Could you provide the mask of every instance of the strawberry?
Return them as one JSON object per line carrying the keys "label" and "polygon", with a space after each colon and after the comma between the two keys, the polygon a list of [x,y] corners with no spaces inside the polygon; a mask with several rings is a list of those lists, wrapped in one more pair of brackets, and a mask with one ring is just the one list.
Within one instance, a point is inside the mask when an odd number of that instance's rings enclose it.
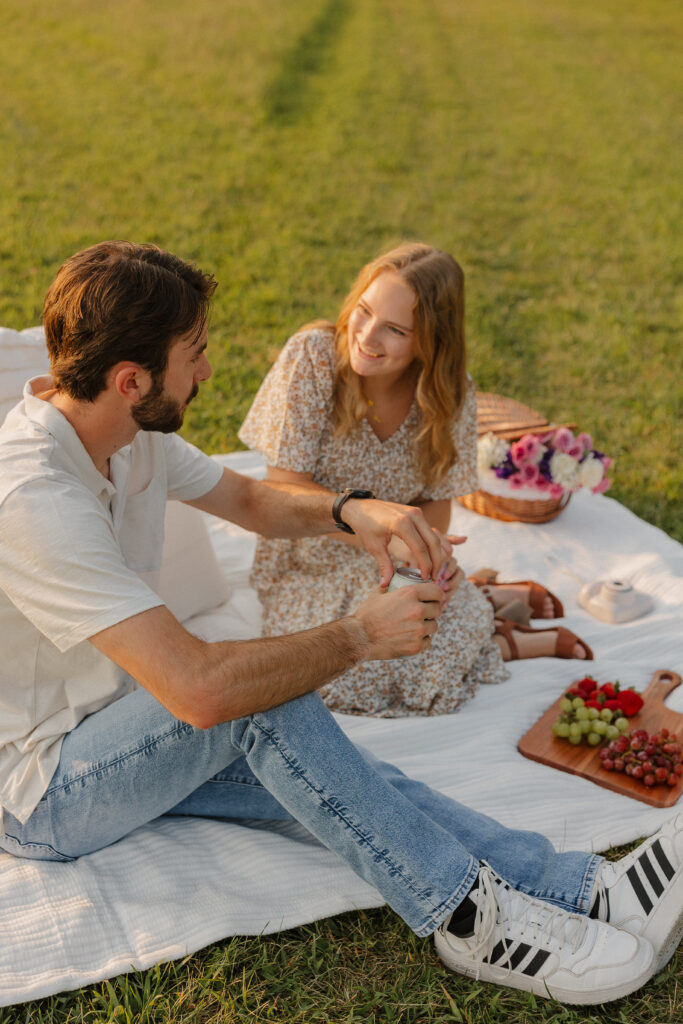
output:
{"label": "strawberry", "polygon": [[612,682],[608,682],[603,684],[601,688],[602,691],[608,699],[614,699],[617,694],[617,689]]}
{"label": "strawberry", "polygon": [[622,706],[623,712],[626,717],[631,717],[639,712],[643,706],[644,702],[640,695],[631,689],[620,690],[619,697],[619,702]]}

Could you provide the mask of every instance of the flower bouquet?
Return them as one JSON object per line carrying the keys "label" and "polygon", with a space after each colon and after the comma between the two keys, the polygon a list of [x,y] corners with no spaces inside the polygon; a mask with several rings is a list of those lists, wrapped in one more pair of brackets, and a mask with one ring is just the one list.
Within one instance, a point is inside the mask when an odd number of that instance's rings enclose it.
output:
{"label": "flower bouquet", "polygon": [[560,427],[540,433],[527,433],[515,441],[508,441],[489,432],[478,438],[479,491],[473,493],[480,496],[478,503],[463,502],[466,506],[484,514],[510,521],[545,522],[555,517],[565,507],[573,493],[584,487],[595,493],[604,493],[612,483],[607,473],[613,463],[611,458],[594,448],[592,438],[586,432],[575,435],[569,427]]}
{"label": "flower bouquet", "polygon": [[612,483],[606,474],[612,464],[611,458],[594,448],[592,438],[586,433],[574,434],[569,427],[560,427],[542,435],[526,434],[517,441],[510,443],[489,432],[479,439],[477,456],[480,479],[480,486],[495,494],[513,494],[518,498],[524,497],[534,500],[541,496],[559,500],[585,486],[595,493],[604,493]]}

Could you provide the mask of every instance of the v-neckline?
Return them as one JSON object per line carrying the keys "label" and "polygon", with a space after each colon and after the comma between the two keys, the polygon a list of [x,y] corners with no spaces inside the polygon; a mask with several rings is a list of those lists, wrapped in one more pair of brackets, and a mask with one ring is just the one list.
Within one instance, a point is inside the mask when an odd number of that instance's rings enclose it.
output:
{"label": "v-neckline", "polygon": [[394,439],[403,431],[414,412],[416,401],[414,396],[405,417],[395,430],[385,439],[381,439],[373,427],[368,416],[364,417],[363,423],[367,426],[373,438],[378,444],[382,446],[386,445]]}

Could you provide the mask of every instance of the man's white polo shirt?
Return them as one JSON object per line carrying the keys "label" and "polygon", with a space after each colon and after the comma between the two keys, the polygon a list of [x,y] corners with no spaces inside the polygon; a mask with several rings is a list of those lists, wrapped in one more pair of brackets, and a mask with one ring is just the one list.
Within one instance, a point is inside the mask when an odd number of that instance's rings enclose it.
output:
{"label": "man's white polo shirt", "polygon": [[223,472],[218,464],[176,435],[139,431],[133,442],[111,457],[109,481],[98,471],[70,423],[54,406],[34,396],[51,387],[51,379],[42,377],[26,384],[23,401],[9,414],[0,430],[0,823],[3,807],[25,822],[47,788],[58,762],[62,740],[82,719],[134,689],[137,684],[87,640],[109,626],[163,603],[153,589],[161,563],[166,498],[195,499],[213,489]]}

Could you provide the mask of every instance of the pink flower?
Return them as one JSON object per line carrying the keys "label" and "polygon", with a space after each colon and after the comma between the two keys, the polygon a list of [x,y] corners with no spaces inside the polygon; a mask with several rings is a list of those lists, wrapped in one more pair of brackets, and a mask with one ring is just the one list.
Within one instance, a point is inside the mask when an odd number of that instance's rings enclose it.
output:
{"label": "pink flower", "polygon": [[511,489],[513,490],[522,488],[524,486],[524,482],[519,474],[515,474],[508,478],[508,483]]}
{"label": "pink flower", "polygon": [[519,468],[526,464],[536,465],[540,460],[545,449],[536,435],[529,434],[523,436],[520,440],[516,442],[511,446],[510,453],[511,458],[515,466]]}
{"label": "pink flower", "polygon": [[581,445],[584,451],[587,451],[593,448],[593,444],[592,437],[588,433],[582,432],[576,438],[577,443]]}
{"label": "pink flower", "polygon": [[572,457],[578,460],[582,457],[584,453],[584,448],[576,440],[570,447],[566,449],[566,453]]}
{"label": "pink flower", "polygon": [[533,486],[536,484],[539,474],[536,466],[528,463],[521,466],[519,475],[527,486]]}
{"label": "pink flower", "polygon": [[604,477],[597,486],[592,489],[593,493],[597,493],[598,494],[603,493],[608,490],[612,483],[612,479]]}
{"label": "pink flower", "polygon": [[521,442],[514,442],[510,448],[510,457],[514,465],[519,468],[525,464],[526,458],[526,454]]}
{"label": "pink flower", "polygon": [[553,446],[556,451],[564,452],[568,452],[569,448],[574,444],[574,436],[572,430],[566,427],[561,427],[556,430],[553,436]]}
{"label": "pink flower", "polygon": [[560,484],[556,483],[552,483],[549,487],[549,496],[554,499],[561,498],[564,493],[564,488]]}
{"label": "pink flower", "polygon": [[551,486],[551,482],[545,477],[540,474],[534,484],[535,488],[541,491],[548,491]]}
{"label": "pink flower", "polygon": [[611,456],[603,455],[601,459],[605,471],[609,469],[613,464],[613,460]]}

